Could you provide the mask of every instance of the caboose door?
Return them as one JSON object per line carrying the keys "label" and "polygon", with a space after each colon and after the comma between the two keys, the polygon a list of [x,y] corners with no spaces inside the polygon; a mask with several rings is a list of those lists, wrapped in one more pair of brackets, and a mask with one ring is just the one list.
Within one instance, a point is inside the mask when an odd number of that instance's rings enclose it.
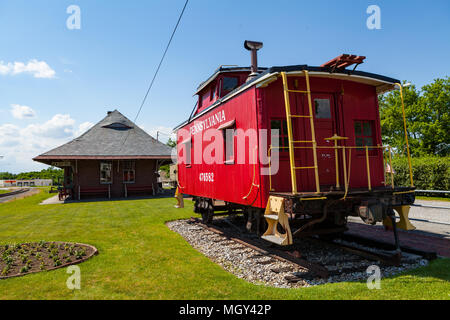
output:
{"label": "caboose door", "polygon": [[335,106],[333,96],[329,94],[314,94],[312,97],[315,129],[317,146],[320,147],[332,147],[330,148],[317,148],[317,155],[319,174],[319,178],[321,187],[330,187],[336,184],[335,153],[333,148],[334,144],[332,140],[326,140],[334,135],[336,131],[335,120]]}
{"label": "caboose door", "polygon": [[[335,185],[336,179],[334,142],[326,139],[333,136],[336,132],[335,102],[333,95],[318,93],[311,95],[312,101],[313,113],[315,132],[315,138],[318,146],[317,153],[317,157],[319,176],[321,191],[329,191],[330,187]],[[293,121],[294,133],[294,140],[299,141],[312,141],[310,120],[306,118],[299,118]],[[314,170],[297,170],[297,187],[299,191],[315,191],[315,175]],[[296,166],[313,166],[314,161],[313,156],[312,144],[305,143],[295,150]],[[296,113],[300,115],[309,115],[309,109],[308,100],[306,95],[296,96],[301,102],[297,100],[296,107]],[[330,147],[329,149],[322,147]]]}

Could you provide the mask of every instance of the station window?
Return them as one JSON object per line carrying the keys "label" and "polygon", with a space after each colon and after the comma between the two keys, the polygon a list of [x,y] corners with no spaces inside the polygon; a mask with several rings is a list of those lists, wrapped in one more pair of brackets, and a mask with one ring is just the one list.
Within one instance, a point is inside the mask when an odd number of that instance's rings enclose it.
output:
{"label": "station window", "polygon": [[123,164],[123,182],[126,183],[135,183],[135,161],[124,161]]}
{"label": "station window", "polygon": [[[289,147],[288,132],[287,125],[287,121],[284,119],[272,119],[271,122],[271,133],[275,139],[278,138],[279,142],[279,147],[281,151],[288,151]],[[274,130],[278,130],[278,133],[274,132]]]}
{"label": "station window", "polygon": [[316,119],[331,119],[331,115],[330,100],[328,99],[316,99],[314,100],[315,108],[315,115]]}
{"label": "station window", "polygon": [[100,183],[103,184],[111,184],[112,182],[112,162],[101,162],[100,165]]}
{"label": "station window", "polygon": [[238,85],[239,79],[236,77],[224,77],[222,80],[222,91],[221,95],[224,96],[232,91],[238,87]]}
{"label": "station window", "polygon": [[[374,138],[373,121],[361,121],[359,120],[354,122],[355,136],[355,145],[358,146],[374,146]],[[356,149],[360,151],[365,149],[361,148],[362,149]],[[372,150],[370,151],[374,151],[376,150]]]}

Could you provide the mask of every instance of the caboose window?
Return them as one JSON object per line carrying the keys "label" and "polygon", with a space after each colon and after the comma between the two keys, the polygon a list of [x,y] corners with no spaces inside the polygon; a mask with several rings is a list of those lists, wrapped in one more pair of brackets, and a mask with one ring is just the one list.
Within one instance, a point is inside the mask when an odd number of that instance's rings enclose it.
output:
{"label": "caboose window", "polygon": [[184,152],[184,158],[186,167],[191,167],[192,159],[192,138],[190,138],[180,143],[183,145],[184,145],[184,149],[183,154]]}
{"label": "caboose window", "polygon": [[224,77],[222,81],[222,96],[226,95],[227,94],[233,90],[238,87],[238,78],[234,77]]}
{"label": "caboose window", "polygon": [[216,97],[216,88],[214,84],[211,89],[210,100],[212,103],[215,99]]}
{"label": "caboose window", "polygon": [[228,164],[234,164],[234,142],[235,130],[235,126],[233,126],[223,130],[224,134],[224,138],[225,156],[225,163]]}
{"label": "caboose window", "polygon": [[[356,146],[373,146],[374,144],[373,129],[373,122],[371,121],[355,121],[354,123],[355,135],[355,142]],[[359,150],[364,150],[362,149],[356,149]]]}
{"label": "caboose window", "polygon": [[225,123],[220,126],[219,126],[218,130],[222,130],[223,134],[224,148],[224,163],[227,164],[234,164],[234,140],[236,129],[236,124],[235,120],[232,120]]}
{"label": "caboose window", "polygon": [[314,100],[315,108],[315,113],[316,119],[331,119],[330,99],[316,99]]}
{"label": "caboose window", "polygon": [[202,96],[201,103],[201,107],[206,107],[208,104],[210,97],[210,93],[209,91],[205,93]]}
{"label": "caboose window", "polygon": [[191,166],[192,158],[192,152],[191,141],[190,141],[184,145],[187,147],[185,148],[186,152],[186,164],[187,166]]}
{"label": "caboose window", "polygon": [[[283,119],[274,119],[272,120],[271,121],[271,131],[272,137],[276,139],[278,136],[279,142],[279,146],[281,151],[287,151],[289,147],[288,133],[287,126],[287,121]],[[278,132],[277,134],[275,131],[276,129]]]}

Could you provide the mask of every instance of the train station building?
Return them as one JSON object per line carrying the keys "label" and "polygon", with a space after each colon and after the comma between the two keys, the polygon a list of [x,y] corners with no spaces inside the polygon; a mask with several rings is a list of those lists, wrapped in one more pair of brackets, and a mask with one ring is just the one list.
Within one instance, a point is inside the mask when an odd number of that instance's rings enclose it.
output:
{"label": "train station building", "polygon": [[80,199],[86,197],[109,198],[127,197],[140,194],[153,195],[158,191],[158,172],[160,165],[170,163],[172,148],[156,140],[119,112],[115,110],[107,113],[106,117],[81,136],[65,144],[36,157],[32,160],[63,169],[64,169],[64,191],[74,199]]}

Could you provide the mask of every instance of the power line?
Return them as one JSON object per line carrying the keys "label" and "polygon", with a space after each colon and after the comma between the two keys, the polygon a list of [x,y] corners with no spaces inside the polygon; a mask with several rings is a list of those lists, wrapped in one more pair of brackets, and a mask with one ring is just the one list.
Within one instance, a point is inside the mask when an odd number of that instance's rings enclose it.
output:
{"label": "power line", "polygon": [[151,89],[153,85],[157,75],[163,62],[167,52],[169,48],[173,38],[176,32],[183,15],[188,4],[189,0],[186,0],[185,4],[182,10],[174,29],[160,61],[152,80],[145,95],[138,112],[134,121],[135,123],[143,107]]}
{"label": "power line", "polygon": [[[134,121],[135,124],[137,120],[145,103],[148,96],[152,88],[163,62],[167,53],[171,43],[177,30],[184,13],[189,1],[190,0],[186,0],[186,1],[177,21],[170,38],[165,49],[160,61],[153,77],[145,95],[139,109]],[[126,142],[129,134],[129,130],[122,144],[122,147]]]}

